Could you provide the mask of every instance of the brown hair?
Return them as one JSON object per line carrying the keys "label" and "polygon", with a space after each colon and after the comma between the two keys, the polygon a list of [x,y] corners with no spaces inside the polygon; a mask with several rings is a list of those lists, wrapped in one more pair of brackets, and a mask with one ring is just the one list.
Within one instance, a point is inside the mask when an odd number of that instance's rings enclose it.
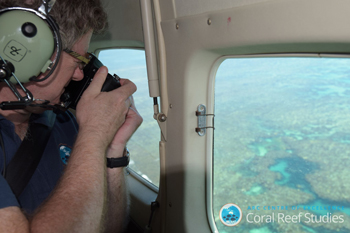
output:
{"label": "brown hair", "polygon": [[[71,49],[74,43],[79,39],[85,34],[92,29],[94,33],[100,33],[104,30],[107,25],[107,16],[101,4],[100,0],[56,0],[56,2],[49,14],[55,20],[58,25],[60,29],[60,33],[62,40],[62,47],[65,48]],[[42,0],[0,0],[0,9],[16,6],[30,8],[37,10],[42,3]]]}

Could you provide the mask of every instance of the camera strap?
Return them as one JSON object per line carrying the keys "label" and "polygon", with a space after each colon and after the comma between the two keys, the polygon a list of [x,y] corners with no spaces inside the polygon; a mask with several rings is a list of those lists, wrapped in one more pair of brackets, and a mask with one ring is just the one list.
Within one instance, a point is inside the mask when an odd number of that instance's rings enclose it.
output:
{"label": "camera strap", "polygon": [[29,182],[37,167],[40,161],[53,128],[39,123],[30,123],[28,131],[29,133],[22,142],[13,158],[9,163],[6,168],[6,173],[5,178],[11,188],[17,199],[18,199],[20,195]]}

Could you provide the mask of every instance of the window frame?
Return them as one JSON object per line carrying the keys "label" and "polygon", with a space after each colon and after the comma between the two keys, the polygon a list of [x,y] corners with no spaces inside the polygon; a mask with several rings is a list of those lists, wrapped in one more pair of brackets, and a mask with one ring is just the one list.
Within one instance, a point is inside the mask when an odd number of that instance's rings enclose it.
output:
{"label": "window frame", "polygon": [[[215,86],[216,74],[221,65],[224,61],[228,59],[251,58],[316,58],[345,58],[350,59],[350,54],[322,53],[288,53],[284,54],[265,54],[243,55],[226,55],[218,57],[216,61],[213,64],[210,74],[208,84],[208,95],[207,104],[208,102],[207,111],[209,113],[215,113]],[[206,202],[207,216],[210,228],[212,232],[219,233],[219,232],[216,226],[214,214],[214,201],[213,203],[214,195],[214,166],[213,162],[214,158],[214,134],[215,134],[213,130],[207,130],[206,147]],[[215,123],[215,116],[214,121]]]}

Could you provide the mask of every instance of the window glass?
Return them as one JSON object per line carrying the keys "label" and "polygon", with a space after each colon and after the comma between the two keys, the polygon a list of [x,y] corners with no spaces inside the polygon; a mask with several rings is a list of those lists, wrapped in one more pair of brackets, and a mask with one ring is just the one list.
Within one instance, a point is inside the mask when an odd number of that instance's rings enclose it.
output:
{"label": "window glass", "polygon": [[159,149],[158,149],[160,134],[159,128],[156,121],[153,117],[153,99],[149,95],[147,75],[145,56],[144,50],[128,49],[112,49],[110,50],[104,50],[99,53],[99,58],[105,66],[107,66],[111,74],[116,74],[122,78],[129,79],[137,85],[137,91],[133,95],[136,107],[138,111],[143,118],[143,123],[134,134],[128,143],[128,147],[130,151],[131,159],[129,167],[135,171],[147,180],[158,186],[159,184]]}
{"label": "window glass", "polygon": [[234,232],[255,233],[317,233],[350,232],[350,60],[337,58],[244,58],[240,59],[227,59],[220,65],[215,82],[215,120],[214,143],[214,174],[213,207],[216,226],[220,233]]}

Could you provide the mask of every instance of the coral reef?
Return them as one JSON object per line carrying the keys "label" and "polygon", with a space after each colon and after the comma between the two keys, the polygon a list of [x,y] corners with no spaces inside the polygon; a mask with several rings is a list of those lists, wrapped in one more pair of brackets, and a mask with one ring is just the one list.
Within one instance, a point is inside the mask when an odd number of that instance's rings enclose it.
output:
{"label": "coral reef", "polygon": [[[350,83],[349,78],[350,60],[332,60],[290,59],[239,59],[231,62],[230,73],[227,65],[226,72],[218,72],[217,83],[221,90],[215,97],[215,115],[214,168],[214,215],[220,233],[234,232],[255,233],[313,233],[350,232],[350,112],[350,107],[348,103]],[[222,225],[217,214],[223,205],[231,202],[237,204],[243,210],[243,219],[237,226],[230,228]],[[279,213],[284,216],[302,216],[295,222],[281,221],[270,221],[273,215]],[[326,209],[321,210],[323,206],[334,206],[343,206],[342,210]],[[303,209],[303,206],[315,206],[321,209]],[[289,209],[271,209],[277,207],[285,206]],[[254,220],[253,215],[257,215],[255,223],[247,222]],[[292,206],[301,208],[293,210]]]}

